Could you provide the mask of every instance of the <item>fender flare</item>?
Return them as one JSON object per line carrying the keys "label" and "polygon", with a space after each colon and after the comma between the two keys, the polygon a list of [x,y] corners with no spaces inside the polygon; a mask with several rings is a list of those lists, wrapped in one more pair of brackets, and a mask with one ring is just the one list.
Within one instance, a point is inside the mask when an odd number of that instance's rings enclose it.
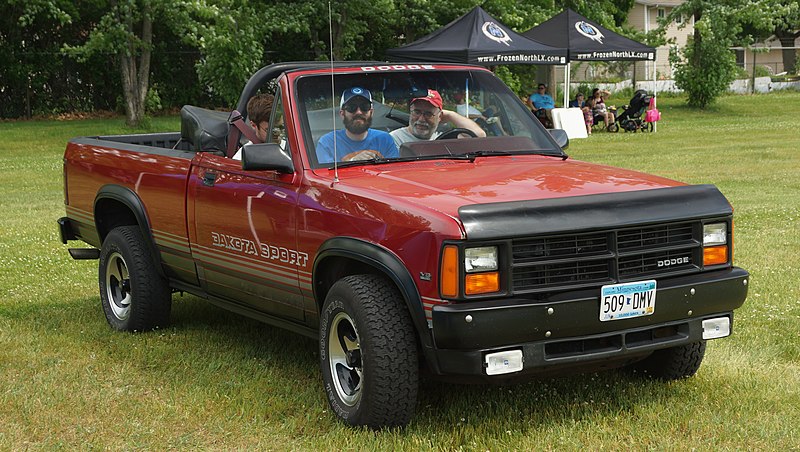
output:
{"label": "fender flare", "polygon": [[106,199],[110,199],[118,202],[130,209],[134,216],[144,238],[151,252],[157,270],[162,277],[166,277],[161,261],[161,257],[160,252],[153,239],[149,220],[143,202],[136,193],[127,187],[113,184],[108,184],[101,187],[97,193],[93,205],[93,210],[95,225],[101,244],[104,240],[104,236],[100,232],[97,207],[99,201]]}
{"label": "fender flare", "polygon": [[[330,257],[344,257],[364,263],[377,269],[390,278],[397,286],[406,304],[422,344],[426,348],[432,346],[432,340],[420,295],[410,273],[397,256],[387,249],[373,243],[350,237],[336,237],[327,240],[319,248],[312,270],[312,279],[316,275],[319,263]],[[317,284],[313,284],[315,299],[319,299]]]}

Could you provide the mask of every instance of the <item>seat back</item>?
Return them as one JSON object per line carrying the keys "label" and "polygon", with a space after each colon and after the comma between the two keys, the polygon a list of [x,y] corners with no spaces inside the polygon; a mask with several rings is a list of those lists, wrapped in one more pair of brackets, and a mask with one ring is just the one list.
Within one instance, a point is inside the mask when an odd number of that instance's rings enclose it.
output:
{"label": "seat back", "polygon": [[229,128],[228,119],[229,113],[218,111],[210,110],[194,106],[186,105],[181,109],[181,139],[190,143],[190,149],[197,152],[212,152],[219,155],[225,155],[226,147],[226,140]]}

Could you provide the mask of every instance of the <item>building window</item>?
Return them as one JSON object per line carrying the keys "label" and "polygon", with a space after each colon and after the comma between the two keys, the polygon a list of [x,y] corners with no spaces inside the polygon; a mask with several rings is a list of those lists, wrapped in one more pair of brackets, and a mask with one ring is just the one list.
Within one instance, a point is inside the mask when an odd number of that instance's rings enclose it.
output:
{"label": "building window", "polygon": [[676,17],[675,21],[677,24],[681,24],[683,21],[683,15],[681,14]]}
{"label": "building window", "polygon": [[657,18],[660,19],[664,19],[666,15],[665,10],[664,8],[658,8],[657,11]]}

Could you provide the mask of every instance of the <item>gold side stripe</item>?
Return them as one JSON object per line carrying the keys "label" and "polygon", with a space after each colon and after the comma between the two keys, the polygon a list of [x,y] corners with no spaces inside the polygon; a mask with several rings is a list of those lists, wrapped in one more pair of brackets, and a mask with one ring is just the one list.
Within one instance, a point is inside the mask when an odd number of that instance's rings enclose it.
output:
{"label": "gold side stripe", "polygon": [[176,249],[187,254],[191,254],[191,250],[189,246],[188,241],[181,241],[175,240],[171,238],[162,236],[161,234],[156,231],[153,232],[153,237],[155,241],[158,245],[170,248]]}
{"label": "gold side stripe", "polygon": [[89,222],[93,222],[94,220],[93,213],[89,212],[67,205],[66,208],[66,212],[68,216],[73,217],[77,219],[85,220]]}
{"label": "gold side stripe", "polygon": [[213,253],[209,253],[205,251],[199,251],[195,253],[197,260],[214,264],[222,267],[239,269],[243,272],[266,278],[274,277],[275,278],[283,278],[288,281],[292,281],[293,285],[297,284],[297,278],[295,273],[279,270],[267,268],[262,269],[260,265],[253,265],[253,263],[241,260],[238,262],[232,260],[226,256],[220,256]]}
{"label": "gold side stripe", "polygon": [[185,243],[188,244],[188,240],[187,237],[180,235],[173,234],[169,232],[161,230],[157,230],[153,229],[153,233],[156,234],[156,233],[162,235],[166,238],[171,238],[176,239]]}
{"label": "gold side stripe", "polygon": [[290,287],[297,288],[298,286],[296,279],[279,276],[241,265],[231,263],[210,257],[200,260],[200,262],[210,266],[230,270],[234,270],[238,272],[246,274],[262,280],[267,280],[282,284]]}
{"label": "gold side stripe", "polygon": [[278,264],[270,261],[258,259],[247,255],[234,253],[230,252],[218,247],[214,248],[196,244],[191,244],[192,251],[203,252],[213,255],[220,255],[229,257],[238,260],[245,260],[257,265],[275,269],[279,271],[289,271],[293,274],[297,273],[297,268],[295,267]]}

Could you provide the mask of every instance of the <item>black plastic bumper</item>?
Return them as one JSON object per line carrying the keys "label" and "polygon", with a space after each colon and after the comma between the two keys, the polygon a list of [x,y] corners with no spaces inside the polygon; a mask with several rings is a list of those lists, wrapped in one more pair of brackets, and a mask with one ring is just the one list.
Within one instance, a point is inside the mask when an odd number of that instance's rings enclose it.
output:
{"label": "black plastic bumper", "polygon": [[604,361],[645,355],[654,350],[676,346],[702,340],[702,321],[709,318],[732,317],[732,311],[742,305],[746,297],[750,273],[735,267],[730,269],[658,280],[655,313],[649,316],[603,322],[599,320],[599,289],[570,292],[539,301],[524,299],[501,300],[438,306],[432,312],[435,363],[431,366],[434,373],[444,375],[485,376],[484,354],[502,350],[519,349],[523,351],[524,371],[497,377],[508,377],[594,363],[601,367]]}

